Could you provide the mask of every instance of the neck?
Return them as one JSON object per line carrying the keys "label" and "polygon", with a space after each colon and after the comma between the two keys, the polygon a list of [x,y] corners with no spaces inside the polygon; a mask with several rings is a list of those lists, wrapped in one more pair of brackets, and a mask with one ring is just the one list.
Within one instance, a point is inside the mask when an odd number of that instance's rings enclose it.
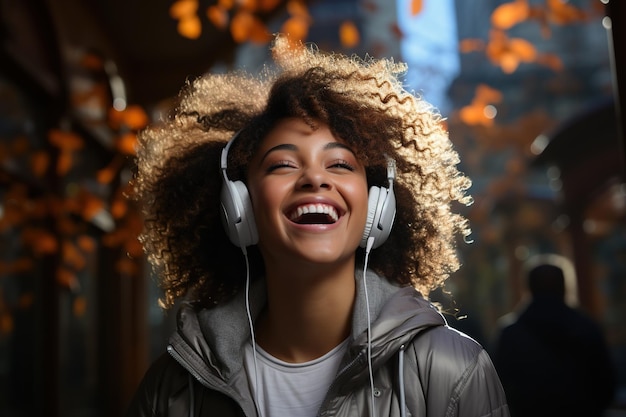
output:
{"label": "neck", "polygon": [[334,348],[349,336],[355,295],[354,260],[337,267],[330,268],[298,267],[267,269],[268,307],[257,322],[257,340],[260,346],[274,356],[288,362],[304,362],[318,358]]}

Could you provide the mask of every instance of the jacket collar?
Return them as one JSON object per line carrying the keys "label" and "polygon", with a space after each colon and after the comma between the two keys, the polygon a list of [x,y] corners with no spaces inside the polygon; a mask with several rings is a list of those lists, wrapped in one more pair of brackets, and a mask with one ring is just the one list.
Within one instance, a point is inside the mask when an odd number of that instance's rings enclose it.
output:
{"label": "jacket collar", "polygon": [[[187,352],[193,351],[216,373],[225,380],[238,373],[242,366],[243,351],[250,338],[250,332],[246,308],[246,291],[242,291],[229,302],[211,309],[206,309],[196,312],[192,304],[183,304],[179,310],[177,334],[172,337],[171,342],[188,344]],[[440,313],[412,287],[398,287],[368,270],[365,278],[370,311],[372,338],[372,361],[379,364],[386,361],[388,356],[394,354],[399,348],[425,329],[445,324],[445,320]],[[349,355],[353,357],[367,349],[367,304],[362,270],[357,270],[355,274],[357,282],[357,297],[353,314],[352,339]],[[250,311],[253,319],[259,315],[266,302],[266,290],[264,280],[256,280],[250,288]]]}

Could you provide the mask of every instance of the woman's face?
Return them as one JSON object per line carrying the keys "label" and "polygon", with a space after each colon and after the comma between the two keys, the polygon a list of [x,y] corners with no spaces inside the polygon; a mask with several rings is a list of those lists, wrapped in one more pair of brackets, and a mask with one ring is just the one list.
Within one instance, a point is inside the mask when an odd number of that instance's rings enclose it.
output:
{"label": "woman's face", "polygon": [[365,169],[351,150],[342,140],[334,137],[326,125],[321,125],[315,131],[300,119],[285,119],[277,124],[261,143],[248,168],[248,186],[259,233],[259,246],[266,262],[285,262],[298,259],[316,263],[331,264],[354,260],[354,254],[363,233],[367,215],[368,191]]}

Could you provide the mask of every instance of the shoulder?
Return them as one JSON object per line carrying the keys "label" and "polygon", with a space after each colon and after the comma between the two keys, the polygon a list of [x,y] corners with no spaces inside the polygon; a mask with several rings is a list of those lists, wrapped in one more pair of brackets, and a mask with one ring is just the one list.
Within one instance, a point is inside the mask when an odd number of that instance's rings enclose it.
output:
{"label": "shoulder", "polygon": [[414,339],[412,345],[418,356],[426,356],[433,360],[440,360],[460,362],[472,362],[484,349],[480,344],[468,335],[447,325],[431,327]]}

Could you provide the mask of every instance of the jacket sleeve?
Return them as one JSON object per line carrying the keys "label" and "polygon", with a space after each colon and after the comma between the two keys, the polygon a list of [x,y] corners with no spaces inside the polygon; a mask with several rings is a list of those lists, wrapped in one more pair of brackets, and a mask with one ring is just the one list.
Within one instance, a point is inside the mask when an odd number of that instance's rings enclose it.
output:
{"label": "jacket sleeve", "polygon": [[504,390],[488,353],[475,341],[466,335],[447,326],[438,326],[427,331],[415,339],[413,344],[417,367],[417,387],[423,394],[426,409],[424,414],[428,417],[509,417],[509,411]]}
{"label": "jacket sleeve", "polygon": [[470,365],[463,374],[457,385],[454,389],[452,398],[456,398],[456,404],[449,404],[457,409],[457,413],[449,414],[461,417],[483,416],[486,417],[509,417],[509,412],[504,391],[494,366],[490,358],[485,350],[481,350],[476,359],[475,363]]}

